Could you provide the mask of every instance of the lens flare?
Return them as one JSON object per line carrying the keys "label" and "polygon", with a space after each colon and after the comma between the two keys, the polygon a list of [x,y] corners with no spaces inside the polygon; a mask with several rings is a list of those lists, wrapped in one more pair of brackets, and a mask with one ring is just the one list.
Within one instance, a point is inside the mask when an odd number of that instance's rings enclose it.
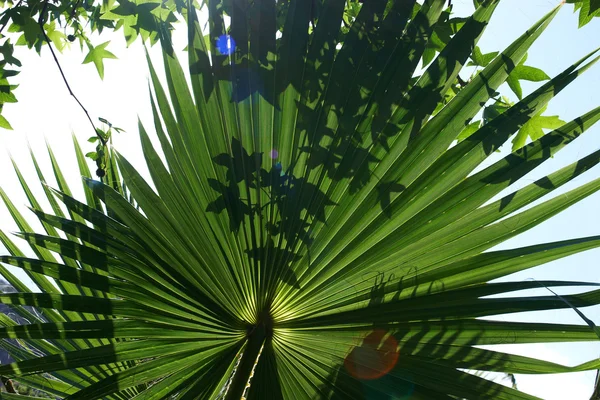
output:
{"label": "lens flare", "polygon": [[389,373],[397,363],[399,355],[397,340],[390,334],[386,339],[387,331],[379,329],[369,334],[363,341],[362,345],[354,348],[348,355],[344,361],[345,369],[354,377],[361,380],[373,380],[381,378]]}
{"label": "lens flare", "polygon": [[216,46],[221,55],[230,55],[235,51],[236,43],[235,45],[235,40],[229,35],[221,35],[216,41]]}

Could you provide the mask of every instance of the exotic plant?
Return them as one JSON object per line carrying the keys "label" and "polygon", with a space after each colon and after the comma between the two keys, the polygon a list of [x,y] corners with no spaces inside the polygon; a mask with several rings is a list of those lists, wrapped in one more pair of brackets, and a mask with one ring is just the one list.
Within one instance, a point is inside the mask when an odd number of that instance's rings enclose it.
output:
{"label": "exotic plant", "polygon": [[[74,199],[51,152],[58,190],[43,186],[54,212],[45,214],[20,174],[21,182],[46,233],[35,233],[2,190],[1,195],[36,257],[26,257],[5,233],[0,238],[11,254],[0,261],[23,269],[38,287],[33,291],[2,266],[0,271],[17,292],[0,294],[0,301],[10,306],[19,319],[0,314],[0,335],[16,363],[0,366],[3,381],[13,380],[67,399],[208,399],[411,398],[530,399],[534,397],[486,379],[487,373],[549,373],[600,369],[600,359],[572,367],[481,348],[493,344],[599,340],[592,322],[590,326],[494,321],[494,314],[565,308],[575,309],[600,303],[599,289],[572,295],[527,296],[510,292],[541,287],[594,286],[598,283],[554,281],[488,283],[495,279],[600,245],[600,235],[499,251],[488,249],[542,222],[599,189],[598,179],[525,210],[521,210],[599,163],[600,150],[494,202],[492,198],[573,141],[600,118],[600,106],[544,135],[541,127],[527,144],[523,128],[541,113],[552,98],[599,59],[593,51],[513,105],[498,106],[497,88],[508,79],[516,88],[526,53],[561,8],[555,8],[499,54],[482,54],[476,45],[499,1],[484,0],[470,18],[450,19],[445,0],[405,1],[366,0],[345,14],[345,0],[208,1],[208,32],[203,32],[195,12],[187,13],[190,86],[166,36],[162,37],[167,92],[150,63],[153,124],[160,146],[156,149],[141,122],[139,131],[151,182],[146,181],[126,159],[101,143],[96,158],[103,175],[101,180],[84,179],[86,203]],[[518,131],[514,152],[484,168],[475,169]],[[478,68],[466,83],[457,75],[470,59]],[[75,144],[82,175],[90,176],[82,151]],[[485,106],[484,118],[476,126],[471,122]],[[429,65],[417,74],[419,62],[426,57]]]}

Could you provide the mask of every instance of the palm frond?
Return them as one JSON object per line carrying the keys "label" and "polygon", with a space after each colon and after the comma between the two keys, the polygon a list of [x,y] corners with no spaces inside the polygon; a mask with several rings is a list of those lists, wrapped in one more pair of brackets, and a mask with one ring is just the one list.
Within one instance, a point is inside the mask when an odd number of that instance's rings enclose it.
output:
{"label": "palm frond", "polygon": [[[426,399],[531,399],[535,397],[468,371],[540,374],[600,369],[598,359],[572,367],[480,347],[488,345],[599,340],[596,332],[585,325],[504,322],[488,319],[501,314],[600,305],[598,282],[558,281],[489,283],[495,279],[600,246],[600,235],[503,250],[491,248],[539,224],[600,189],[598,179],[524,209],[599,164],[600,150],[492,202],[499,195],[583,134],[600,119],[599,106],[486,167],[478,168],[567,86],[599,60],[598,51],[591,52],[458,143],[456,139],[493,97],[561,8],[552,10],[488,63],[459,91],[456,83],[500,1],[484,0],[472,16],[458,22],[449,40],[431,61],[431,42],[439,47],[436,26],[449,17],[444,0],[364,2],[349,25],[343,0],[233,1],[207,0],[209,31],[203,32],[194,11],[187,14],[189,82],[168,38],[162,38],[166,88],[148,57],[153,121],[139,122],[140,139],[151,183],[116,149],[111,148],[106,178],[93,180],[78,142],[75,151],[85,190],[85,203],[74,198],[51,149],[49,153],[57,188],[50,188],[32,152],[33,161],[52,212],[44,211],[15,163],[15,171],[44,233],[36,233],[2,189],[0,194],[29,249],[25,253],[2,231],[0,237],[9,254],[0,258],[0,273],[17,292],[0,293],[0,300],[28,323],[0,316],[0,337],[16,362],[0,366],[0,375],[67,399],[311,399],[353,399],[408,396]],[[541,287],[571,287],[585,291],[567,296],[529,296],[512,292]],[[30,289],[2,264],[20,268],[37,286]]]}

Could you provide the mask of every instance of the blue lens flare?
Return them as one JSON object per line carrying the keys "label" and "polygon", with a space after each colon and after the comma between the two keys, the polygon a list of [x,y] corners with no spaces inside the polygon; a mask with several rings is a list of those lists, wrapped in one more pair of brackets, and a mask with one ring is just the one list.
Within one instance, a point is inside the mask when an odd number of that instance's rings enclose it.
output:
{"label": "blue lens flare", "polygon": [[235,45],[235,40],[229,35],[221,35],[216,41],[216,46],[221,55],[230,55],[235,51],[236,43]]}

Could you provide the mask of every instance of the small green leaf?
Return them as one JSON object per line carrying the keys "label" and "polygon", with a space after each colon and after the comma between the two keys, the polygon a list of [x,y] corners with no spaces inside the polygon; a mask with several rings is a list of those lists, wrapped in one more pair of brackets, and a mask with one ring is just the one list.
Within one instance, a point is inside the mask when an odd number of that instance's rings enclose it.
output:
{"label": "small green leaf", "polygon": [[99,121],[107,125],[112,126],[112,124],[107,120],[105,118],[99,117],[99,119],[98,117]]}
{"label": "small green leaf", "polygon": [[16,65],[19,67],[21,66],[21,62],[16,58],[13,55],[14,50],[14,46],[10,43],[10,39],[7,39],[0,47],[0,55],[1,53],[4,59],[3,61],[7,63],[12,65]]}
{"label": "small green leaf", "polygon": [[579,29],[585,25],[591,21],[595,17],[600,17],[600,0],[568,0],[565,2],[569,3],[574,4],[574,11],[579,10]]}
{"label": "small green leaf", "polygon": [[24,26],[23,24],[22,29],[23,34],[19,40],[24,39],[26,45],[31,49],[38,41],[41,37],[41,31],[40,27],[35,19],[30,17],[25,20]]}
{"label": "small green leaf", "polygon": [[49,24],[46,24],[44,27],[46,31],[46,34],[53,44],[61,53],[64,48],[66,41],[65,42],[66,36],[62,31],[55,29],[55,21],[53,21]]}
{"label": "small green leaf", "polygon": [[[0,104],[7,103],[15,103],[18,101],[17,100],[14,94],[10,91],[8,91],[0,90]],[[7,86],[1,85],[5,87],[3,89]]]}
{"label": "small green leaf", "polygon": [[476,121],[467,125],[461,132],[458,136],[457,138],[457,142],[459,143],[466,139],[474,133],[480,128],[481,122],[482,121]]}
{"label": "small green leaf", "polygon": [[89,49],[89,52],[84,59],[83,64],[86,64],[92,62],[94,63],[98,71],[100,78],[103,79],[104,75],[104,70],[103,59],[116,59],[117,57],[113,54],[105,49],[110,42],[111,41],[107,41],[97,46],[88,45]]}
{"label": "small green leaf", "polygon": [[520,101],[522,98],[522,89],[519,81],[524,80],[536,82],[543,81],[551,79],[545,72],[538,68],[533,67],[524,65],[526,57],[515,67],[508,77],[507,82],[512,91],[516,94]]}
{"label": "small green leaf", "polygon": [[6,129],[10,130],[14,129],[12,127],[6,118],[0,114],[0,127]]}
{"label": "small green leaf", "polygon": [[102,0],[101,11],[103,14],[109,11],[114,6],[115,0]]}
{"label": "small green leaf", "polygon": [[435,57],[436,51],[432,48],[426,48],[423,53],[422,62],[422,64],[423,68],[431,63]]}
{"label": "small green leaf", "polygon": [[519,65],[513,70],[513,74],[518,75],[519,80],[525,80],[537,82],[551,79],[545,72],[538,68],[523,65]]}
{"label": "small green leaf", "polygon": [[503,113],[509,109],[513,104],[507,99],[503,97],[502,99],[496,99],[494,103],[486,106],[483,112],[483,116],[484,124],[495,118]]}
{"label": "small green leaf", "polygon": [[512,150],[513,152],[524,146],[528,137],[532,140],[536,140],[540,138],[544,135],[544,129],[557,129],[564,125],[566,122],[562,120],[557,116],[546,116],[540,115],[546,110],[545,106],[538,114],[534,116],[526,123],[522,126],[515,137],[512,141],[513,145]]}
{"label": "small green leaf", "polygon": [[499,52],[492,52],[484,54],[481,51],[479,47],[475,46],[475,47],[471,56],[472,62],[469,63],[468,66],[478,66],[485,67],[497,56]]}

